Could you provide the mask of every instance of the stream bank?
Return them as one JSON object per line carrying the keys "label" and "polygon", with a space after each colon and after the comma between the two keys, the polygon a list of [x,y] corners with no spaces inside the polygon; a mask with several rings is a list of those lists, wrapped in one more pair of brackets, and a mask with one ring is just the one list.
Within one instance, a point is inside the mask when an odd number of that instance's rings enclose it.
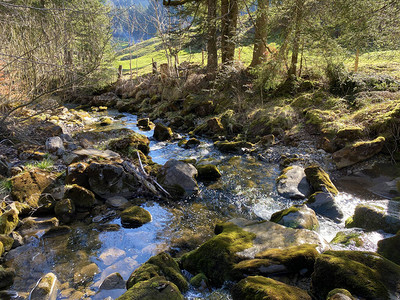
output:
{"label": "stream bank", "polygon": [[[19,202],[30,206],[14,207],[16,203],[8,201],[4,211],[17,210],[21,220],[9,234],[20,233],[24,245],[13,244],[4,258],[5,274],[10,274],[12,267],[16,272],[10,291],[17,291],[20,299],[25,299],[43,276],[54,273],[60,283],[56,290],[58,299],[95,299],[116,298],[124,293],[121,282],[129,280],[131,289],[127,297],[139,298],[156,287],[165,292],[166,299],[181,298],[181,292],[188,298],[210,298],[223,295],[228,299],[242,299],[246,295],[251,298],[258,284],[268,293],[273,289],[285,289],[308,300],[307,292],[321,299],[336,287],[346,288],[355,296],[367,297],[374,289],[373,299],[386,299],[396,297],[396,287],[384,278],[370,289],[364,289],[351,278],[346,278],[346,283],[340,282],[342,263],[354,265],[354,272],[359,275],[372,270],[375,277],[389,271],[397,281],[398,268],[376,254],[364,254],[358,251],[378,251],[377,242],[396,233],[389,228],[366,228],[368,222],[355,218],[356,225],[365,229],[345,229],[345,220],[353,215],[355,208],[366,200],[381,199],[375,188],[366,187],[365,182],[378,177],[358,164],[344,181],[325,151],[316,149],[313,142],[302,140],[295,146],[280,143],[269,146],[234,144],[234,153],[226,153],[209,139],[199,137],[200,144],[195,148],[185,147],[181,140],[189,137],[176,135],[172,141],[158,141],[153,139],[154,131],[139,129],[137,117],[131,114],[105,110],[91,114],[70,110],[72,115],[85,115],[87,128],[62,139],[58,131],[65,153],[58,152],[62,145],[53,149],[49,145],[22,151],[10,145],[5,152],[18,152],[18,157],[6,161],[8,177],[29,173],[32,179],[40,173],[49,172],[57,184],[50,193],[39,187],[37,191],[25,191],[23,195],[51,194],[56,203],[66,202],[57,222],[52,218],[55,212],[52,205],[41,211],[45,205],[41,204],[32,210],[31,198]],[[336,221],[323,214],[315,215],[320,228],[296,229],[299,224],[284,220],[286,216],[300,212],[297,208],[285,212],[277,222],[282,221],[286,227],[268,221],[274,213],[291,208],[293,204],[300,205],[304,200],[285,197],[278,193],[276,180],[292,176],[284,174],[297,166],[303,169],[316,163],[333,175],[333,183],[339,182],[339,193],[333,198],[343,215]],[[143,182],[155,185],[144,176],[137,160],[138,152],[147,173],[157,178],[163,165],[171,159],[183,160],[197,166],[212,164],[220,170],[221,178],[215,181],[196,182],[198,186],[193,196],[178,200],[166,199],[159,188],[155,191]],[[119,217],[125,209],[137,204],[151,214],[151,221],[137,228],[125,228]],[[69,190],[71,184],[77,184],[93,194],[86,206],[80,200],[87,199],[80,194],[77,201],[56,193],[58,187]],[[152,256],[165,251],[177,258],[178,264],[168,256],[162,258],[174,272],[167,271],[158,258],[148,261]],[[37,159],[54,161],[47,171],[44,165],[27,168],[25,162]],[[382,168],[382,176],[376,184],[396,182],[396,172],[389,173]],[[378,226],[384,226],[385,215],[375,213],[370,209],[370,216],[376,218]],[[324,272],[336,272],[338,279],[332,283],[324,281]],[[394,203],[378,201],[374,205],[384,205],[380,211],[396,209]],[[113,283],[110,290],[99,288],[106,278]],[[368,161],[363,167],[373,163],[374,171],[382,158],[377,157],[376,162]],[[138,173],[132,171],[124,161],[132,161]],[[361,177],[356,188],[349,183],[355,177]],[[22,218],[29,215],[48,218],[31,220]],[[105,182],[97,175],[112,173]],[[219,289],[226,279],[232,283],[223,289]],[[134,131],[150,138],[148,141],[128,130]],[[189,287],[184,282],[195,274]],[[361,256],[367,256],[368,265],[364,265]],[[352,252],[325,251],[330,248]],[[75,207],[75,211],[67,210],[71,202]],[[165,185],[168,192],[178,191]],[[147,274],[143,269],[150,268],[155,269]],[[114,199],[115,195],[126,198]],[[319,190],[312,185],[313,192]],[[182,279],[181,270],[186,277]]]}

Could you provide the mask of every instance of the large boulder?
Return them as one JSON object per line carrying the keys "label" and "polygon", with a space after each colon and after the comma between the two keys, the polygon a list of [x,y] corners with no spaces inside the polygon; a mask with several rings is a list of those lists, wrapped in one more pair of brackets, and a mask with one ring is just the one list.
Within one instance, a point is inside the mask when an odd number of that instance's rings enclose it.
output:
{"label": "large boulder", "polygon": [[336,166],[340,169],[368,159],[377,154],[383,149],[385,142],[385,137],[379,137],[374,140],[370,141],[364,141],[355,143],[336,152],[332,156]]}
{"label": "large boulder", "polygon": [[158,176],[158,180],[163,187],[175,198],[180,198],[190,196],[198,192],[198,187],[197,182],[195,179],[198,173],[196,169],[193,165],[180,161],[173,159],[171,159],[162,167]]}
{"label": "large boulder", "polygon": [[152,257],[145,263],[134,271],[130,276],[127,282],[126,287],[128,290],[135,286],[137,283],[141,282],[146,281],[152,278],[162,278],[172,282],[178,287],[181,292],[187,291],[188,287],[188,283],[185,278],[182,274],[176,261],[168,254],[164,252]]}
{"label": "large boulder", "polygon": [[379,201],[373,201],[358,205],[355,210],[353,217],[346,221],[346,227],[350,228],[357,227],[365,229],[370,231],[383,230],[386,232],[396,234],[400,229],[400,202],[396,201],[386,200]]}
{"label": "large boulder", "polygon": [[248,276],[260,275],[265,276],[270,276],[286,274],[309,275],[313,272],[315,260],[319,254],[316,249],[316,245],[302,244],[303,245],[279,249],[268,249],[257,254],[255,259],[245,260],[238,263],[234,266],[234,275],[241,279]]}
{"label": "large boulder", "polygon": [[353,296],[361,298],[374,300],[385,299],[395,299],[400,291],[400,266],[390,261],[375,253],[354,251],[328,251],[317,257],[314,268],[314,272],[312,275],[312,290],[320,298],[325,298],[330,291],[336,288],[340,288],[348,290]]}
{"label": "large boulder", "polygon": [[280,195],[286,198],[295,199],[303,199],[308,197],[311,193],[311,189],[306,177],[306,175],[303,168],[299,166],[296,165],[285,168],[280,175],[277,180],[277,190]]}
{"label": "large boulder", "polygon": [[124,196],[124,195],[128,196],[137,191],[138,184],[134,176],[130,174],[124,170],[123,166],[118,164],[102,163],[92,163],[86,170],[89,181],[90,190],[96,194],[101,197],[106,198],[117,195]]}
{"label": "large boulder", "polygon": [[306,203],[308,207],[309,207],[319,214],[326,217],[330,218],[334,221],[339,223],[343,217],[343,213],[340,208],[336,201],[334,196],[330,192],[326,191],[324,192],[317,192],[310,196]]}
{"label": "large boulder", "polygon": [[225,280],[229,280],[238,276],[234,269],[235,264],[243,260],[251,259],[255,258],[257,254],[272,248],[283,248],[305,244],[313,244],[317,245],[319,250],[329,248],[328,243],[321,238],[318,234],[312,231],[306,230],[287,228],[272,222],[265,221],[261,222],[256,221],[252,221],[240,219],[233,219],[227,223],[217,225],[215,229],[216,235],[196,249],[182,256],[181,261],[183,268],[194,274],[203,273],[210,279],[213,285],[219,286],[223,284]]}
{"label": "large boulder", "polygon": [[377,252],[386,258],[394,262],[399,265],[400,265],[400,230],[395,236],[381,240],[378,243],[378,248]]}
{"label": "large boulder", "polygon": [[62,139],[58,136],[56,137],[50,137],[46,140],[45,147],[47,152],[54,154],[58,156],[62,156],[64,154],[65,150],[64,145]]}
{"label": "large boulder", "polygon": [[276,300],[310,300],[312,299],[310,295],[308,295],[307,291],[301,289],[284,283],[273,279],[260,276],[250,276],[244,279],[243,279],[233,286],[231,291],[233,300],[251,300],[255,299]]}
{"label": "large boulder", "polygon": [[82,160],[89,158],[93,158],[101,160],[118,160],[120,159],[120,155],[114,151],[108,150],[88,149],[79,149],[81,150],[77,150],[73,151],[73,154],[78,156],[79,159]]}
{"label": "large boulder", "polygon": [[39,169],[35,168],[27,172],[24,172],[12,178],[11,181],[12,186],[11,195],[14,201],[16,201],[30,205],[33,208],[38,208],[38,202],[42,193],[54,182],[53,175],[46,171]]}
{"label": "large boulder", "polygon": [[149,300],[153,299],[162,300],[183,300],[184,298],[176,285],[172,282],[166,280],[162,277],[154,277],[148,280],[139,282],[133,286],[126,292],[115,300]]}
{"label": "large boulder", "polygon": [[334,195],[338,195],[338,191],[337,189],[330,179],[329,175],[320,167],[318,166],[309,166],[304,170],[307,179],[311,185],[313,189],[313,192],[325,192],[327,191]]}
{"label": "large boulder", "polygon": [[127,136],[121,138],[115,139],[109,142],[109,146],[111,150],[121,153],[126,156],[129,156],[133,151],[134,150],[139,150],[143,152],[146,156],[149,153],[150,149],[149,145],[150,143],[147,137],[137,133],[135,132]]}
{"label": "large boulder", "polygon": [[75,163],[68,166],[66,172],[66,184],[67,184],[71,185],[76,184],[83,187],[88,188],[90,187],[89,182],[88,176],[86,171],[89,164],[81,162],[77,162],[79,163]]}
{"label": "large boulder", "polygon": [[151,214],[146,210],[145,209],[138,206],[132,206],[128,208],[121,212],[121,223],[123,227],[130,228],[136,228],[141,226],[147,223],[151,222],[152,218]]}
{"label": "large boulder", "polygon": [[298,229],[304,229],[315,230],[319,228],[319,223],[314,210],[311,209],[304,205],[296,205],[284,210],[274,213],[271,217],[270,221],[280,224],[287,227]]}
{"label": "large boulder", "polygon": [[93,193],[85,188],[75,184],[73,185],[67,185],[65,188],[64,198],[66,199],[70,199],[74,202],[75,207],[87,210],[94,206],[95,202],[95,197]]}
{"label": "large boulder", "polygon": [[172,139],[173,135],[172,129],[160,123],[156,123],[155,125],[154,132],[153,136],[155,140],[160,141],[164,141]]}
{"label": "large boulder", "polygon": [[58,293],[58,289],[59,283],[55,274],[51,273],[49,273],[44,276],[43,276],[35,287],[32,291],[29,299],[34,300],[51,300],[56,298]]}

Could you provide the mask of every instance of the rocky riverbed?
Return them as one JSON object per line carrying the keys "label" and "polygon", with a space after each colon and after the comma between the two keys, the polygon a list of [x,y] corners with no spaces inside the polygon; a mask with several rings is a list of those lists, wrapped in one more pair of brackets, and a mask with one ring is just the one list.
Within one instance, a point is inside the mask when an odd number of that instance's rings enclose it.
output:
{"label": "rocky riverbed", "polygon": [[[344,162],[317,148],[312,141],[304,140],[293,146],[277,142],[272,136],[254,144],[238,140],[228,141],[221,138],[214,142],[193,133],[189,136],[175,133],[165,124],[107,109],[104,105],[97,105],[92,113],[66,108],[60,110],[58,117],[46,116],[37,123],[40,143],[36,145],[27,143],[14,145],[11,141],[2,140],[0,168],[2,195],[0,223],[0,252],[3,256],[0,271],[0,299],[254,299],[259,296],[268,299],[398,299],[400,274],[398,247],[400,223],[397,184],[399,173],[379,156],[339,172]],[[219,132],[219,119],[207,122],[208,130]],[[377,139],[369,149],[380,147]],[[364,149],[365,159],[371,153]],[[99,96],[98,104],[104,104]]]}

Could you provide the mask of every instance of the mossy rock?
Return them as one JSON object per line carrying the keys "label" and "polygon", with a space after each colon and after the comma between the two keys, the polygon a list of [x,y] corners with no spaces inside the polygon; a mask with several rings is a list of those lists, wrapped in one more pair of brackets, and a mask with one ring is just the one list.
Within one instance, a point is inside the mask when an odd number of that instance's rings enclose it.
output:
{"label": "mossy rock", "polygon": [[362,228],[368,231],[384,230],[386,232],[396,234],[400,229],[400,202],[396,201],[384,200],[378,201],[372,201],[368,203],[362,204],[357,205],[353,216],[346,221],[346,228],[351,228],[355,227]]}
{"label": "mossy rock", "polygon": [[216,166],[211,164],[207,164],[205,165],[197,165],[196,168],[198,172],[198,174],[197,179],[201,181],[214,181],[218,179],[222,176],[220,172]]}
{"label": "mossy rock", "polygon": [[72,217],[75,212],[75,207],[74,202],[70,199],[68,199],[64,198],[64,199],[57,201],[57,202],[54,208],[54,211],[56,215],[62,222],[67,223],[71,222],[72,221]]}
{"label": "mossy rock", "polygon": [[329,175],[320,167],[318,166],[310,166],[305,169],[305,171],[307,179],[310,183],[314,190],[314,192],[325,192],[326,190],[330,192],[331,194],[336,195],[338,194],[338,191],[330,179]]}
{"label": "mossy rock", "polygon": [[178,144],[179,146],[184,148],[186,149],[190,149],[195,148],[201,144],[201,142],[196,138],[191,138],[188,140],[181,140]]}
{"label": "mossy rock", "polygon": [[2,289],[10,287],[14,282],[15,274],[15,270],[11,269],[4,269],[1,265],[0,267],[0,289]]}
{"label": "mossy rock", "polygon": [[243,150],[241,149],[244,148],[250,149],[254,146],[252,143],[243,141],[236,141],[232,142],[226,141],[218,141],[214,143],[214,146],[220,151],[226,153],[239,153]]}
{"label": "mossy rock", "polygon": [[12,188],[11,193],[13,200],[30,205],[33,209],[38,207],[38,202],[42,193],[48,188],[50,188],[51,184],[54,182],[52,174],[46,171],[35,168],[28,172],[24,172],[17,175],[11,179]]}
{"label": "mossy rock", "polygon": [[145,281],[142,281],[137,283],[121,296],[115,300],[183,300],[184,298],[177,286],[173,283],[164,279],[163,277],[158,276]]}
{"label": "mossy rock", "polygon": [[273,279],[260,276],[250,276],[244,279],[243,279],[233,286],[231,291],[233,300],[312,300],[311,296],[304,290],[297,287],[291,286]]}
{"label": "mossy rock", "polygon": [[326,251],[325,253],[317,257],[314,268],[314,272],[312,275],[312,288],[314,293],[321,298],[325,298],[332,289],[341,288],[348,290],[353,296],[369,299],[390,299],[390,295],[398,291],[398,287],[400,283],[400,266],[384,258],[378,254],[369,252],[351,251]]}
{"label": "mossy rock", "polygon": [[149,145],[150,143],[147,137],[135,132],[133,132],[128,135],[124,137],[118,138],[110,141],[108,145],[109,149],[110,149],[128,157],[132,158],[133,157],[131,152],[135,150],[139,150],[146,155],[149,153],[150,149]]}
{"label": "mossy rock", "polygon": [[171,140],[173,136],[173,134],[172,129],[168,127],[163,125],[160,123],[156,123],[153,136],[157,141],[164,141]]}
{"label": "mossy rock", "polygon": [[357,233],[352,233],[338,232],[334,238],[332,239],[331,243],[336,244],[340,244],[346,246],[353,245],[357,247],[361,247],[364,245],[364,241],[360,238],[361,234]]}
{"label": "mossy rock", "polygon": [[215,231],[217,235],[212,238],[203,244],[197,249],[186,254],[182,257],[180,262],[184,269],[195,274],[200,273],[204,273],[210,280],[213,285],[220,286],[227,280],[231,279],[234,265],[238,261],[237,253],[251,247],[253,244],[253,240],[256,236],[252,233],[247,232],[238,226],[232,223],[217,224]]}
{"label": "mossy rock", "polygon": [[57,296],[58,288],[57,289],[58,281],[56,275],[52,273],[47,274],[41,278],[39,282],[32,291],[29,299],[34,300],[52,299],[56,297]]}
{"label": "mossy rock", "polygon": [[188,284],[186,280],[180,271],[178,263],[167,253],[164,252],[152,257],[145,263],[134,271],[130,276],[126,284],[126,287],[128,290],[138,283],[148,280],[155,277],[161,277],[174,283],[178,287],[181,292],[185,292],[188,288]]}
{"label": "mossy rock", "polygon": [[287,209],[274,213],[271,217],[270,221],[280,224],[284,226],[297,229],[301,229],[316,230],[319,228],[319,223],[315,213],[313,210],[304,205],[295,205]]}
{"label": "mossy rock", "polygon": [[77,208],[88,209],[94,206],[96,199],[95,201],[95,196],[92,192],[87,189],[76,184],[72,184],[74,185],[69,185],[65,186],[64,200],[65,199],[71,199],[74,203],[74,204]]}
{"label": "mossy rock", "polygon": [[345,289],[342,289],[338,288],[329,292],[326,299],[329,300],[355,300],[355,299],[351,294],[350,292]]}
{"label": "mossy rock", "polygon": [[13,238],[9,236],[4,234],[0,234],[0,241],[3,245],[4,246],[4,250],[7,251],[11,250],[12,246],[14,242],[14,240]]}
{"label": "mossy rock", "polygon": [[0,258],[5,252],[5,248],[2,242],[0,240]]}
{"label": "mossy rock", "polygon": [[394,262],[399,265],[400,265],[400,230],[395,236],[381,240],[378,243],[378,248],[377,252],[386,258]]}
{"label": "mossy rock", "polygon": [[190,283],[193,287],[197,288],[201,288],[201,287],[209,285],[208,284],[208,279],[205,275],[204,273],[199,273],[190,279]]}
{"label": "mossy rock", "polygon": [[245,277],[244,274],[249,275],[268,275],[284,273],[297,273],[306,270],[309,275],[313,272],[314,264],[315,260],[319,253],[316,249],[317,245],[303,244],[304,245],[294,246],[282,249],[275,248],[266,250],[257,254],[255,259],[241,261],[235,265],[234,270],[235,275],[239,278]]}
{"label": "mossy rock", "polygon": [[124,210],[121,214],[121,222],[123,226],[123,227],[130,228],[136,228],[141,226],[149,222],[151,222],[152,218],[150,213],[146,210],[145,209],[138,206],[133,206]]}
{"label": "mossy rock", "polygon": [[100,119],[100,123],[98,123],[102,126],[108,126],[112,124],[113,122],[112,118],[108,117],[104,117]]}
{"label": "mossy rock", "polygon": [[14,209],[12,209],[0,215],[0,234],[3,234],[7,235],[11,233],[17,227],[19,222],[18,211]]}

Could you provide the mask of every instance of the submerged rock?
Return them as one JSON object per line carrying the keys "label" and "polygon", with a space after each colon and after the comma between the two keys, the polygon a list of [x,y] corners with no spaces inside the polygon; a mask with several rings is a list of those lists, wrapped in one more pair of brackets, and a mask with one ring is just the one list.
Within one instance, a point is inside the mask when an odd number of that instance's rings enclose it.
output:
{"label": "submerged rock", "polygon": [[396,234],[400,229],[400,202],[396,201],[386,200],[382,200],[380,201],[372,201],[365,204],[361,204],[356,207],[353,217],[346,221],[346,228],[358,227],[371,231],[382,230],[386,232]]}
{"label": "submerged rock", "polygon": [[298,229],[304,229],[315,230],[319,228],[319,223],[315,213],[313,210],[304,205],[299,206],[293,206],[287,209],[274,213],[271,217],[270,221],[274,222],[287,227]]}
{"label": "submerged rock", "polygon": [[133,206],[124,210],[121,214],[121,222],[123,227],[130,228],[136,228],[141,226],[149,222],[151,222],[152,218],[150,213],[146,210],[145,209],[138,206]]}
{"label": "submerged rock", "polygon": [[92,280],[95,275],[99,273],[99,269],[97,265],[95,263],[91,263],[91,264],[85,266],[80,269],[79,271],[75,272],[74,277],[74,281],[77,285],[78,284],[86,283]]}
{"label": "submerged rock", "polygon": [[51,300],[56,299],[58,293],[58,289],[59,283],[55,274],[51,273],[47,274],[41,278],[39,282],[32,291],[29,299],[34,300]]}
{"label": "submerged rock", "polygon": [[303,199],[309,196],[311,192],[310,186],[307,180],[306,175],[303,168],[299,166],[294,165],[286,168],[283,170],[280,176],[277,180],[277,190],[280,195],[286,198],[295,199]]}
{"label": "submerged rock", "polygon": [[198,173],[196,169],[193,165],[180,161],[173,159],[171,159],[162,167],[158,176],[158,180],[163,187],[175,198],[181,198],[185,197],[190,196],[198,192],[198,187],[197,182],[195,179]]}
{"label": "submerged rock", "polygon": [[118,273],[113,273],[109,275],[108,275],[101,284],[99,288],[99,290],[107,290],[120,289],[124,289],[125,287],[125,282],[121,275]]}
{"label": "submerged rock", "polygon": [[370,141],[364,141],[355,143],[347,147],[336,152],[332,156],[334,161],[338,169],[346,167],[368,159],[377,154],[383,149],[385,142],[385,137],[379,137],[374,140]]}
{"label": "submerged rock", "polygon": [[330,291],[336,288],[342,288],[347,290],[356,297],[361,297],[367,299],[389,299],[400,291],[400,267],[392,262],[375,253],[355,251],[328,251],[317,258],[312,276],[312,291],[321,298],[325,298]]}
{"label": "submerged rock", "polygon": [[205,181],[214,181],[218,179],[222,176],[220,172],[216,166],[211,164],[207,164],[203,165],[197,165],[196,168],[198,172],[198,177],[197,175],[198,180]]}
{"label": "submerged rock", "polygon": [[260,276],[250,276],[244,279],[243,279],[233,286],[231,291],[233,300],[251,300],[255,299],[288,300],[310,300],[312,299],[305,290],[283,283],[273,279]]}
{"label": "submerged rock", "polygon": [[155,140],[160,141],[164,141],[171,140],[173,137],[173,133],[171,129],[171,128],[168,127],[163,125],[160,123],[156,123],[154,130],[154,134],[153,136]]}

